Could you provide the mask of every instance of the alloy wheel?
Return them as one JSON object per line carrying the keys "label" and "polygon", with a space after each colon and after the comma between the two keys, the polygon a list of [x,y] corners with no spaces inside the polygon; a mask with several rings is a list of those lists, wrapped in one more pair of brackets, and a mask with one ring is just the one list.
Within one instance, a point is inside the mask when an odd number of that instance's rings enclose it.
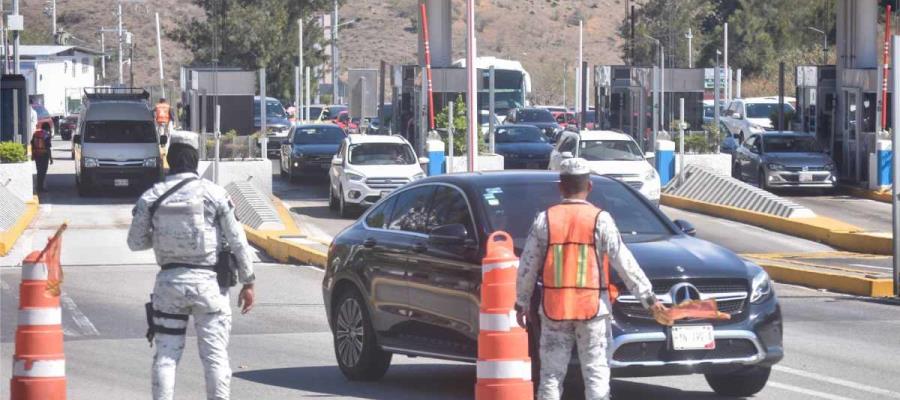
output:
{"label": "alloy wheel", "polygon": [[356,366],[359,362],[363,350],[364,336],[363,316],[359,303],[353,298],[348,298],[342,303],[337,317],[336,326],[335,337],[337,344],[338,355],[344,365],[351,367]]}

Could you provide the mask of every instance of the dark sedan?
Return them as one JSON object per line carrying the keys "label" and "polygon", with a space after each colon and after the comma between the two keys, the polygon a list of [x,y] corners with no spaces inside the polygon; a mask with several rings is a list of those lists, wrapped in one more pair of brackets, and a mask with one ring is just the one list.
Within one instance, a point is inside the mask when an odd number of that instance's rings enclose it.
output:
{"label": "dark sedan", "polygon": [[281,153],[280,172],[282,177],[287,178],[291,181],[298,177],[326,177],[331,166],[331,160],[337,152],[346,134],[342,129],[332,124],[315,124],[311,125],[296,125],[291,128],[286,138],[281,145]]}
{"label": "dark sedan", "polygon": [[550,111],[542,108],[520,108],[511,110],[504,123],[532,125],[540,129],[549,140],[554,141],[563,130]]}
{"label": "dark sedan", "polygon": [[59,128],[61,138],[64,140],[71,140],[73,134],[77,127],[79,118],[78,114],[72,114],[60,120]]}
{"label": "dark sedan", "polygon": [[756,183],[759,187],[764,189],[784,187],[833,189],[837,183],[834,161],[817,142],[815,137],[809,134],[797,132],[772,132],[751,136],[733,152],[733,176],[742,180]]}
{"label": "dark sedan", "polygon": [[[480,260],[485,255],[485,241],[491,231],[504,230],[512,235],[517,246],[523,245],[535,214],[560,200],[556,172],[508,172],[446,175],[431,177],[405,186],[375,204],[360,219],[337,236],[330,247],[323,285],[324,306],[334,337],[334,350],[340,369],[349,379],[374,380],[384,376],[394,354],[472,361],[476,360],[481,272]],[[690,299],[717,299],[720,310],[733,316],[729,321],[684,321],[676,325],[680,329],[701,329],[711,336],[705,347],[674,348],[672,329],[657,325],[632,296],[621,296],[613,307],[612,340],[608,349],[615,376],[640,376],[703,373],[713,389],[721,394],[747,396],[763,389],[772,366],[783,357],[781,310],[766,271],[721,247],[693,237],[693,228],[685,221],[671,221],[639,193],[622,182],[596,175],[590,201],[613,215],[625,241],[652,282],[658,299],[669,304]],[[536,327],[530,326],[534,347]],[[613,275],[613,282],[622,285],[621,279]],[[532,347],[532,357],[537,362],[537,354]]]}
{"label": "dark sedan", "polygon": [[502,125],[496,128],[495,139],[495,151],[504,157],[504,163],[505,169],[547,169],[551,152],[553,148],[546,136],[536,127],[529,125]]}

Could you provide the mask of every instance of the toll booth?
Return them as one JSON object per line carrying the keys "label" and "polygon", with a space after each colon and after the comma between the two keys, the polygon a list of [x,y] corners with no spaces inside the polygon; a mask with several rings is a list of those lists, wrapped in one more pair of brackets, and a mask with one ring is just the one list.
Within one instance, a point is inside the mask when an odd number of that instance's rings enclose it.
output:
{"label": "toll booth", "polygon": [[[615,130],[631,135],[645,151],[653,151],[653,115],[656,109],[653,103],[654,74],[657,70],[653,68],[622,66],[597,66],[594,72],[594,94],[597,114],[601,129]],[[667,68],[665,72],[664,91],[660,106],[664,105],[664,112],[659,125],[660,129],[669,131],[672,121],[679,119],[679,100],[683,98],[685,102],[685,120],[692,129],[700,129],[703,125],[703,101],[708,95],[713,81],[706,78],[706,69],[700,68],[687,69],[681,68]]]}
{"label": "toll booth", "polygon": [[[837,68],[833,65],[823,66],[798,66],[796,71],[797,77],[797,114],[793,122],[793,129],[815,134],[818,140],[831,154],[836,164],[839,177],[844,181],[860,183],[869,181],[874,176],[868,161],[876,152],[877,131],[890,129],[892,122],[890,110],[886,117],[887,125],[879,128],[881,112],[878,101],[881,83],[878,69],[842,69],[839,77]],[[886,101],[891,105],[892,93],[892,85],[889,81]],[[841,82],[841,88],[837,87],[838,77]]]}
{"label": "toll booth", "polygon": [[[392,124],[396,124],[394,132],[398,132],[410,142],[419,154],[425,154],[425,144],[428,127],[428,94],[425,88],[425,69],[417,65],[402,65],[393,67],[394,75],[394,86],[392,102],[394,115],[392,119]],[[459,96],[465,97],[467,79],[464,68],[448,67],[446,68],[432,68],[432,87],[434,111],[435,115],[442,111],[451,102],[455,102]],[[483,82],[479,78],[477,89],[483,89]],[[483,76],[483,70],[478,70],[478,76]],[[463,133],[458,133],[460,139],[464,138]]]}
{"label": "toll booth", "polygon": [[24,75],[3,75],[0,79],[0,141],[12,141],[20,143],[28,143],[31,134],[35,127],[28,125],[30,107],[27,96],[27,85]]}
{"label": "toll booth", "polygon": [[222,133],[233,130],[240,135],[251,135],[254,131],[254,98],[256,94],[257,76],[255,72],[242,70],[238,68],[213,67],[181,67],[181,80],[182,102],[185,106],[187,129],[194,132],[209,133],[213,132],[215,124],[215,106],[220,105],[220,129]]}

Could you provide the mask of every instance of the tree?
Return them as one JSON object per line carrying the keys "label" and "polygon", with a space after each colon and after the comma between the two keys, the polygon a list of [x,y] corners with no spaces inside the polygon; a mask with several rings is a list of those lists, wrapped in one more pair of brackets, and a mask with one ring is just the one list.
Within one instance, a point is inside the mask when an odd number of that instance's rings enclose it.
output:
{"label": "tree", "polygon": [[[647,66],[659,64],[656,42],[648,37],[659,40],[665,49],[667,66],[688,67],[688,46],[684,36],[688,30],[692,29],[695,66],[697,63],[697,52],[707,40],[702,28],[707,20],[714,17],[716,10],[712,2],[705,0],[650,0],[635,10],[634,55],[633,65]],[[619,34],[625,39],[620,49],[623,59],[629,60],[630,50],[631,25],[628,15],[619,25]]]}
{"label": "tree", "polygon": [[[453,144],[454,156],[461,156],[467,153],[467,142],[465,133],[468,131],[467,122],[467,107],[463,96],[459,94],[454,103],[453,118],[454,136]],[[447,129],[451,125],[448,121],[449,106],[445,106],[439,113],[435,115],[435,127]],[[487,149],[480,123],[475,125],[478,130],[477,140],[479,144],[479,152],[483,152]]]}
{"label": "tree", "polygon": [[170,38],[186,45],[193,52],[195,64],[212,64],[217,52],[212,43],[218,38],[218,64],[222,66],[233,66],[249,69],[267,68],[267,93],[271,96],[286,99],[293,99],[294,67],[297,61],[298,33],[297,19],[302,17],[304,22],[304,63],[310,67],[325,63],[324,48],[328,45],[320,26],[314,22],[317,15],[331,8],[332,0],[307,0],[298,2],[294,0],[191,0],[205,11],[205,18],[192,20],[169,34]]}

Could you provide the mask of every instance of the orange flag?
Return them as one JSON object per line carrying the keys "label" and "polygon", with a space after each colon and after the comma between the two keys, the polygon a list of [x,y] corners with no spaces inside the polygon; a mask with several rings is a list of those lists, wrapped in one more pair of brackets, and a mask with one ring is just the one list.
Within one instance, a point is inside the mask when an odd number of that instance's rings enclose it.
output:
{"label": "orange flag", "polygon": [[62,241],[62,233],[67,229],[67,223],[63,223],[57,230],[53,236],[49,238],[47,244],[38,257],[38,262],[42,262],[48,267],[48,277],[46,290],[48,294],[58,297],[61,293],[61,285],[63,281],[63,273],[60,261],[60,257]]}
{"label": "orange flag", "polygon": [[700,319],[723,320],[728,320],[732,318],[729,314],[718,311],[717,303],[715,299],[707,300],[693,300],[682,302],[681,304],[671,307],[668,312],[670,317],[673,321],[683,319]]}

